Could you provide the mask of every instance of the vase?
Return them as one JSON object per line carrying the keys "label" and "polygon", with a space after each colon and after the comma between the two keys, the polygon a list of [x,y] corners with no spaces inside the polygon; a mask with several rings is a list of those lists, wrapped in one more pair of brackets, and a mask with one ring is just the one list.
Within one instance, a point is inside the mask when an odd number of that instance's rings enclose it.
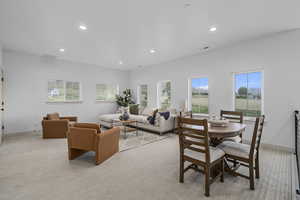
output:
{"label": "vase", "polygon": [[122,113],[120,117],[120,120],[128,120],[129,118],[128,109],[130,108],[126,107],[122,107],[121,110],[122,108]]}
{"label": "vase", "polygon": [[129,115],[127,111],[128,110],[125,110],[122,116],[123,118],[123,120],[128,120],[129,119]]}

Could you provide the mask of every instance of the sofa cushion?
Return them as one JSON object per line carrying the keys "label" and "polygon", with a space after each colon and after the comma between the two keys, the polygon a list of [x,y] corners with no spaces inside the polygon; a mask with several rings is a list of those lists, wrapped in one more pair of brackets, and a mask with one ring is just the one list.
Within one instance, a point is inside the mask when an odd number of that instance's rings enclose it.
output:
{"label": "sofa cushion", "polygon": [[151,116],[153,113],[153,109],[149,107],[145,107],[142,113],[140,114],[146,116]]}
{"label": "sofa cushion", "polygon": [[49,113],[51,114],[47,114],[47,119],[50,120],[59,120],[60,119],[59,114],[60,113]]}
{"label": "sofa cushion", "polygon": [[139,105],[139,115],[143,115],[142,114],[145,108],[144,106]]}
{"label": "sofa cushion", "polygon": [[[225,154],[224,151],[218,148],[214,147],[209,147],[210,157],[210,161],[211,163],[226,155]],[[203,162],[206,162],[206,158],[204,153],[197,152],[189,149],[185,149],[184,151],[184,155],[191,158],[199,160]]]}
{"label": "sofa cushion", "polygon": [[170,112],[168,111],[166,112],[159,112],[160,115],[164,117],[165,120],[168,120],[170,116]]}
{"label": "sofa cushion", "polygon": [[226,154],[240,157],[245,158],[249,158],[251,146],[247,144],[238,143],[230,141],[225,141],[218,145],[217,147],[223,150]]}
{"label": "sofa cushion", "polygon": [[119,119],[119,118],[121,114],[103,114],[105,115],[100,115],[99,118],[99,120],[111,123],[115,120]]}
{"label": "sofa cushion", "polygon": [[135,120],[140,123],[148,124],[147,116],[139,115],[130,115],[129,119],[131,120]]}

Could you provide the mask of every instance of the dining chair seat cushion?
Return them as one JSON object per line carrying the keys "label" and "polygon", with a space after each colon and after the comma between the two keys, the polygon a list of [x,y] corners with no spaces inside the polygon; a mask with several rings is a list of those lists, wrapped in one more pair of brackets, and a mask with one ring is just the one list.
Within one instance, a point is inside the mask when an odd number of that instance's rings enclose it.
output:
{"label": "dining chair seat cushion", "polygon": [[221,149],[228,155],[236,156],[244,158],[249,158],[250,152],[250,150],[251,146],[247,144],[238,143],[230,141],[225,141],[223,142],[217,146],[217,147]]}
{"label": "dining chair seat cushion", "polygon": [[236,137],[232,137],[224,138],[223,141],[230,141],[238,143],[241,143],[242,139],[240,136],[234,136]]}
{"label": "dining chair seat cushion", "polygon": [[[205,155],[206,154],[202,153],[188,149],[185,149],[184,155],[193,159],[199,160],[205,163],[206,162]],[[224,156],[225,156],[225,152],[222,150],[216,147],[209,147],[210,149],[210,163],[214,162],[215,161]]]}

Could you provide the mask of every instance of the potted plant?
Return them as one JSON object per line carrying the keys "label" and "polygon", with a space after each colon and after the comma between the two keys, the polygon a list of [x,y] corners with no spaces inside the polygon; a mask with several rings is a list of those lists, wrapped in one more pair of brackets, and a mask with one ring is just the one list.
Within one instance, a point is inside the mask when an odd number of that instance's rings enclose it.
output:
{"label": "potted plant", "polygon": [[127,88],[127,89],[124,90],[121,95],[116,95],[116,103],[122,108],[124,112],[123,113],[120,117],[121,120],[128,120],[129,118],[128,110],[128,106],[131,104],[134,104],[134,101],[132,99],[132,94],[131,90]]}

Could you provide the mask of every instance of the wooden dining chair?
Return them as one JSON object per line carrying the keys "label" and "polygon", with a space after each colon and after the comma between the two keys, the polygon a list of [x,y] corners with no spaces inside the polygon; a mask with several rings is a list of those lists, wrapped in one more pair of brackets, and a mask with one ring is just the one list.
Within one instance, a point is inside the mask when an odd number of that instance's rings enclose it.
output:
{"label": "wooden dining chair", "polygon": [[254,190],[254,172],[255,170],[255,175],[257,179],[260,177],[259,166],[259,152],[260,142],[262,135],[265,116],[260,116],[262,117],[257,117],[256,120],[251,144],[250,145],[246,144],[243,144],[230,141],[225,141],[219,145],[217,146],[221,149],[226,153],[226,157],[235,160],[239,161],[241,166],[244,166],[249,168],[249,176],[242,174],[232,170],[228,170],[229,173],[246,178],[250,180],[250,189]]}
{"label": "wooden dining chair", "polygon": [[[199,171],[205,174],[205,195],[208,196],[210,195],[209,187],[216,179],[220,177],[221,182],[224,182],[224,159],[225,153],[221,149],[214,147],[209,147],[208,130],[208,124],[206,119],[203,120],[197,119],[186,118],[178,117],[178,126],[180,150],[180,175],[179,180],[182,184],[184,181],[184,173],[190,169],[195,169],[193,170]],[[185,168],[184,167],[184,163],[187,162],[192,163]],[[212,173],[213,168],[216,173]],[[201,170],[199,166],[203,168]],[[212,178],[212,174],[215,176]]]}
{"label": "wooden dining chair", "polygon": [[187,118],[185,117],[193,118],[193,114],[192,111],[187,111],[183,112],[183,111],[179,113],[179,117],[182,117]]}
{"label": "wooden dining chair", "polygon": [[[242,125],[243,121],[243,113],[241,112],[233,111],[229,111],[221,110],[220,115],[221,119],[222,118],[228,119],[230,122],[241,123]],[[242,143],[242,134],[241,132],[239,136],[238,136],[226,138],[223,140],[233,141],[238,143]]]}

